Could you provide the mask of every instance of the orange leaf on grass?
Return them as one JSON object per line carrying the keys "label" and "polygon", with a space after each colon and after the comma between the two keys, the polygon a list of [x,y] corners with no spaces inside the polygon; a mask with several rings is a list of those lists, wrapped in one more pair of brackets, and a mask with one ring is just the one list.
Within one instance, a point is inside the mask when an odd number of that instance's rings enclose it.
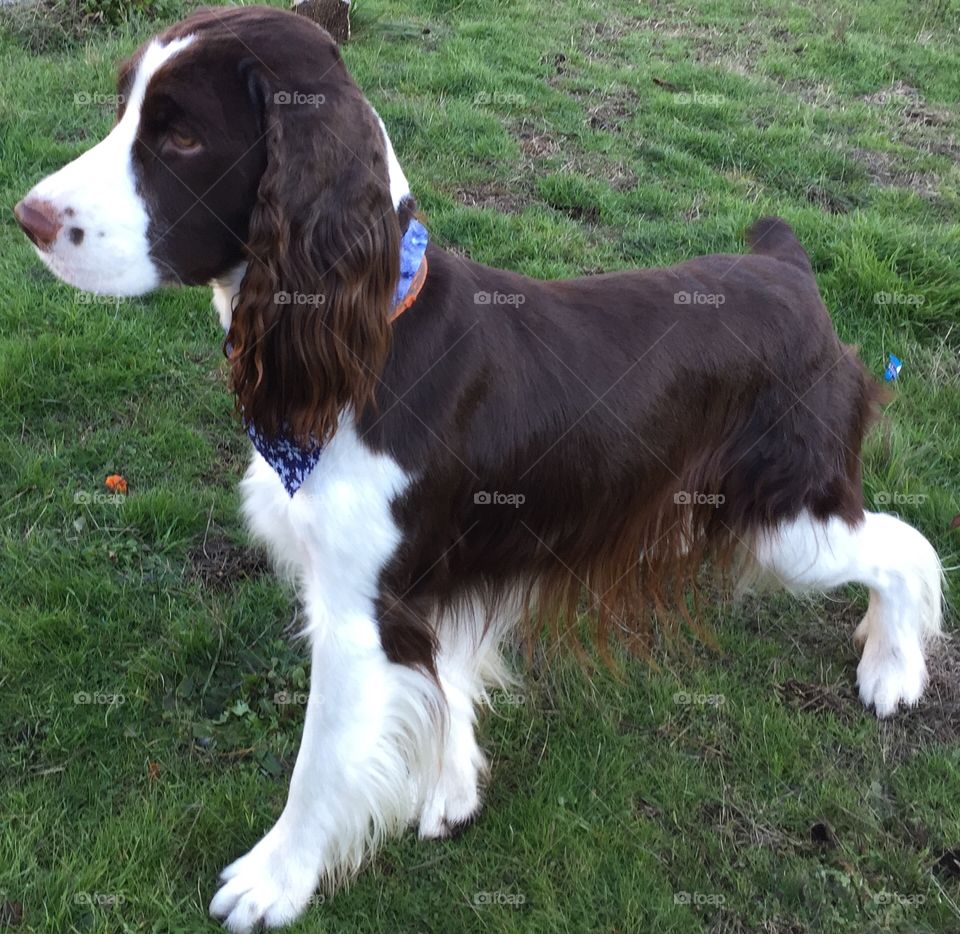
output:
{"label": "orange leaf on grass", "polygon": [[126,494],[128,491],[128,485],[126,480],[122,475],[114,474],[106,477],[104,482],[107,489],[114,493]]}

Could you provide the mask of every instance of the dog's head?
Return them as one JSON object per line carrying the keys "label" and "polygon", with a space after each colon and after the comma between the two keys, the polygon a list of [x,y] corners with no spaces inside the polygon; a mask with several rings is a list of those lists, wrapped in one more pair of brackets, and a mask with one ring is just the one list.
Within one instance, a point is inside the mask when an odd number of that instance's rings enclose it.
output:
{"label": "dog's head", "polygon": [[180,22],[141,47],[119,70],[117,122],[105,140],[37,184],[14,210],[44,263],[59,277],[77,288],[112,295],[142,294],[163,284],[199,284],[243,274],[228,326],[232,385],[245,416],[267,437],[285,431],[301,440],[324,441],[335,428],[340,411],[360,412],[370,400],[389,344],[389,304],[397,278],[400,231],[396,208],[404,184],[388,170],[394,156],[378,118],[348,74],[334,40],[307,19],[271,8],[205,10]]}

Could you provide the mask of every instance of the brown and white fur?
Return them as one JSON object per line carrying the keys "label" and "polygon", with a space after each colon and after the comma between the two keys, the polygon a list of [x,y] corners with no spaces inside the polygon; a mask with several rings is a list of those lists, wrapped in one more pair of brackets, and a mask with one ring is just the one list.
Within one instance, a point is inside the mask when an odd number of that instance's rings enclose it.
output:
{"label": "brown and white fur", "polygon": [[[489,687],[508,677],[498,647],[522,620],[564,631],[586,607],[603,648],[612,637],[642,647],[652,611],[661,619],[705,563],[728,569],[745,563],[793,591],[824,590],[854,581],[869,587],[869,609],[857,630],[860,697],[882,717],[919,700],[926,680],[924,644],[941,629],[941,571],[936,552],[920,533],[893,516],[863,511],[859,447],[880,400],[875,382],[835,334],[806,255],[785,222],[768,218],[752,228],[750,253],[696,258],[677,266],[546,282],[466,261],[431,244],[427,280],[414,306],[393,324],[388,320],[400,239],[415,205],[382,123],[356,87],[327,33],[295,15],[256,7],[201,11],[140,48],[120,71],[118,122],[102,143],[37,184],[15,211],[47,267],[77,288],[115,295],[140,294],[164,284],[210,284],[228,339],[232,389],[245,416],[264,431],[324,442],[321,461],[292,498],[257,453],[241,486],[248,525],[300,588],[311,646],[312,679],[303,737],[283,814],[258,845],[227,868],[210,910],[235,932],[287,923],[302,913],[318,884],[332,885],[356,870],[378,841],[414,823],[423,837],[442,837],[477,816],[484,759],[475,737],[475,714]],[[323,301],[303,306],[277,303],[276,292],[322,294]]]}

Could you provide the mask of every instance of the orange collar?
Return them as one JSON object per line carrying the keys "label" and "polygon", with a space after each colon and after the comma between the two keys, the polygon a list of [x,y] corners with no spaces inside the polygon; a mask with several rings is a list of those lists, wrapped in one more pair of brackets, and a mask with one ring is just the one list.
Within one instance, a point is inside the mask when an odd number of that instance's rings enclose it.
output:
{"label": "orange collar", "polygon": [[427,275],[426,251],[429,243],[429,233],[423,224],[413,215],[407,218],[407,224],[399,245],[399,274],[392,298],[390,320],[394,321],[416,301]]}
{"label": "orange collar", "polygon": [[390,318],[391,323],[395,320],[413,305],[418,297],[426,279],[428,267],[426,255],[424,255],[421,260],[420,264],[411,282],[408,290],[405,296],[394,308]]}

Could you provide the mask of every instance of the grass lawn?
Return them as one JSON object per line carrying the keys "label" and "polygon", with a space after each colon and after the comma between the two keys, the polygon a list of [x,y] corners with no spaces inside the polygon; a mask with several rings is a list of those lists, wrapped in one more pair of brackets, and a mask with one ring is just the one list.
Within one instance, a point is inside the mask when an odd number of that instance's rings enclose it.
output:
{"label": "grass lawn", "polygon": [[[167,291],[136,300],[85,299],[43,270],[9,212],[29,186],[100,139],[112,121],[115,64],[159,24],[140,23],[96,31],[78,44],[34,54],[21,30],[0,37],[0,928],[58,932],[215,930],[205,914],[219,869],[252,846],[280,813],[297,746],[308,673],[304,646],[288,636],[295,600],[245,543],[235,488],[248,454],[226,390],[220,331],[206,290]],[[358,0],[346,62],[384,119],[435,239],[480,261],[547,277],[677,261],[703,252],[740,249],[743,227],[765,212],[784,214],[807,247],[838,329],[878,375],[890,351],[905,362],[886,424],[872,435],[864,458],[867,500],[916,524],[939,548],[947,569],[960,565],[960,404],[960,9],[952,0],[806,3],[477,0]],[[494,768],[481,821],[454,842],[420,844],[412,834],[387,846],[352,886],[311,910],[296,931],[688,932],[960,931],[960,652],[949,642],[933,665],[933,684],[920,708],[880,724],[858,704],[851,634],[866,605],[861,591],[802,601],[774,595],[706,609],[718,646],[691,645],[613,674],[534,664],[517,695],[498,695],[481,731]],[[130,481],[127,498],[104,497],[103,478],[118,472]]]}

